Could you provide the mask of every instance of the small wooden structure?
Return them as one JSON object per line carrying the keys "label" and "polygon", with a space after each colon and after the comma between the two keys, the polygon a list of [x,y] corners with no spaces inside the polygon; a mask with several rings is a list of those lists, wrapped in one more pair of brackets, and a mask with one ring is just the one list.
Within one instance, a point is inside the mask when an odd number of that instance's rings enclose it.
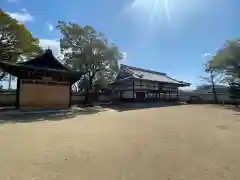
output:
{"label": "small wooden structure", "polygon": [[12,64],[5,62],[0,62],[0,68],[5,72],[17,77],[17,89],[16,104],[17,108],[22,109],[26,109],[32,108],[36,109],[63,108],[68,108],[71,103],[71,87],[73,83],[80,79],[83,74],[84,73],[74,72],[62,65],[53,55],[51,50],[47,50],[44,54],[33,59],[22,63]]}

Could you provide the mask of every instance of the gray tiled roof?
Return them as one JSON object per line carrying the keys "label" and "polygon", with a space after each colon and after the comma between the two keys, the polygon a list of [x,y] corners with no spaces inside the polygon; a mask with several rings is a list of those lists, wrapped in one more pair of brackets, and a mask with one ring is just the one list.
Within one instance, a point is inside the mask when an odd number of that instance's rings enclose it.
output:
{"label": "gray tiled roof", "polygon": [[181,81],[179,81],[174,79],[167,76],[166,73],[164,73],[148,70],[134,67],[125,65],[121,65],[121,69],[122,67],[124,71],[126,71],[131,74],[134,78],[139,79],[148,80],[152,81],[163,82],[177,84],[182,84],[180,85],[187,84],[185,85],[189,84]]}

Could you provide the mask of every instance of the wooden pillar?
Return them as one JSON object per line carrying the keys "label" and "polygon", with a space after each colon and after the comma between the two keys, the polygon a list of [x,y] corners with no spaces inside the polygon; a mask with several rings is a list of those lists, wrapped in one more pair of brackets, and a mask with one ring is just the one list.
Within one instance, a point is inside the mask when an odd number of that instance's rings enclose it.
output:
{"label": "wooden pillar", "polygon": [[158,102],[162,101],[161,100],[161,96],[160,95],[162,88],[161,89],[161,84],[159,82],[158,87]]}
{"label": "wooden pillar", "polygon": [[70,95],[69,100],[69,107],[71,107],[72,103],[72,85],[69,81],[69,97]]}
{"label": "wooden pillar", "polygon": [[170,87],[168,92],[169,94],[168,100],[171,101],[171,88]]}
{"label": "wooden pillar", "polygon": [[132,87],[133,95],[133,100],[135,100],[135,80],[133,78],[132,82],[132,86],[134,87]]}
{"label": "wooden pillar", "polygon": [[177,101],[179,101],[179,91],[177,87]]}
{"label": "wooden pillar", "polygon": [[20,108],[20,81],[21,83],[20,77],[17,77],[17,85],[16,98],[16,108]]}

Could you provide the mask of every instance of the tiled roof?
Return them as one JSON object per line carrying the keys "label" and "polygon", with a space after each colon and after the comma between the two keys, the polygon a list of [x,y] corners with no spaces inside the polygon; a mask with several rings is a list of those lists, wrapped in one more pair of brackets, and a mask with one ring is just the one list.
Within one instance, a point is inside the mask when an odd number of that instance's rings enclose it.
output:
{"label": "tiled roof", "polygon": [[35,67],[44,68],[51,70],[53,69],[58,70],[66,71],[70,71],[69,69],[62,64],[53,56],[52,51],[48,49],[41,55],[40,55],[33,59],[20,63],[18,64],[22,65],[26,65]]}
{"label": "tiled roof", "polygon": [[189,84],[181,81],[179,81],[174,79],[167,76],[166,73],[163,73],[150,70],[143,69],[125,65],[121,65],[121,68],[125,71],[131,74],[131,76],[132,76],[137,79],[149,80],[152,81],[163,82],[177,84],[184,84],[188,85]]}

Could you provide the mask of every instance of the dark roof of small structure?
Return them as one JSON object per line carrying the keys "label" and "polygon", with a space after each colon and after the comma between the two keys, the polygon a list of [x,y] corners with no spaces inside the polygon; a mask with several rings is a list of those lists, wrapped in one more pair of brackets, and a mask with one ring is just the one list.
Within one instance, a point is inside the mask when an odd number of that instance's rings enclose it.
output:
{"label": "dark roof of small structure", "polygon": [[52,51],[49,49],[48,49],[41,55],[37,56],[37,57],[32,59],[25,62],[18,63],[20,64],[18,65],[23,65],[32,66],[40,68],[53,69],[57,70],[61,70],[70,71],[70,70],[58,61],[53,55]]}
{"label": "dark roof of small structure", "polygon": [[126,72],[132,77],[136,79],[148,80],[158,82],[160,82],[172,84],[177,84],[183,86],[188,86],[191,84],[181,81],[179,81],[168,76],[167,75],[166,73],[157,72],[157,71],[148,70],[131,66],[124,65],[122,64],[120,68],[121,69],[120,72],[122,70]]}
{"label": "dark roof of small structure", "polygon": [[64,74],[71,79],[72,84],[73,83],[80,79],[82,75],[86,74],[82,72],[73,71],[66,67],[57,60],[53,55],[51,50],[46,50],[45,53],[35,58],[25,62],[18,63],[12,64],[14,63],[4,62],[0,62],[0,68],[1,68],[6,72],[18,77],[20,73],[21,69],[30,70],[40,70],[48,72],[56,72],[60,74]]}

